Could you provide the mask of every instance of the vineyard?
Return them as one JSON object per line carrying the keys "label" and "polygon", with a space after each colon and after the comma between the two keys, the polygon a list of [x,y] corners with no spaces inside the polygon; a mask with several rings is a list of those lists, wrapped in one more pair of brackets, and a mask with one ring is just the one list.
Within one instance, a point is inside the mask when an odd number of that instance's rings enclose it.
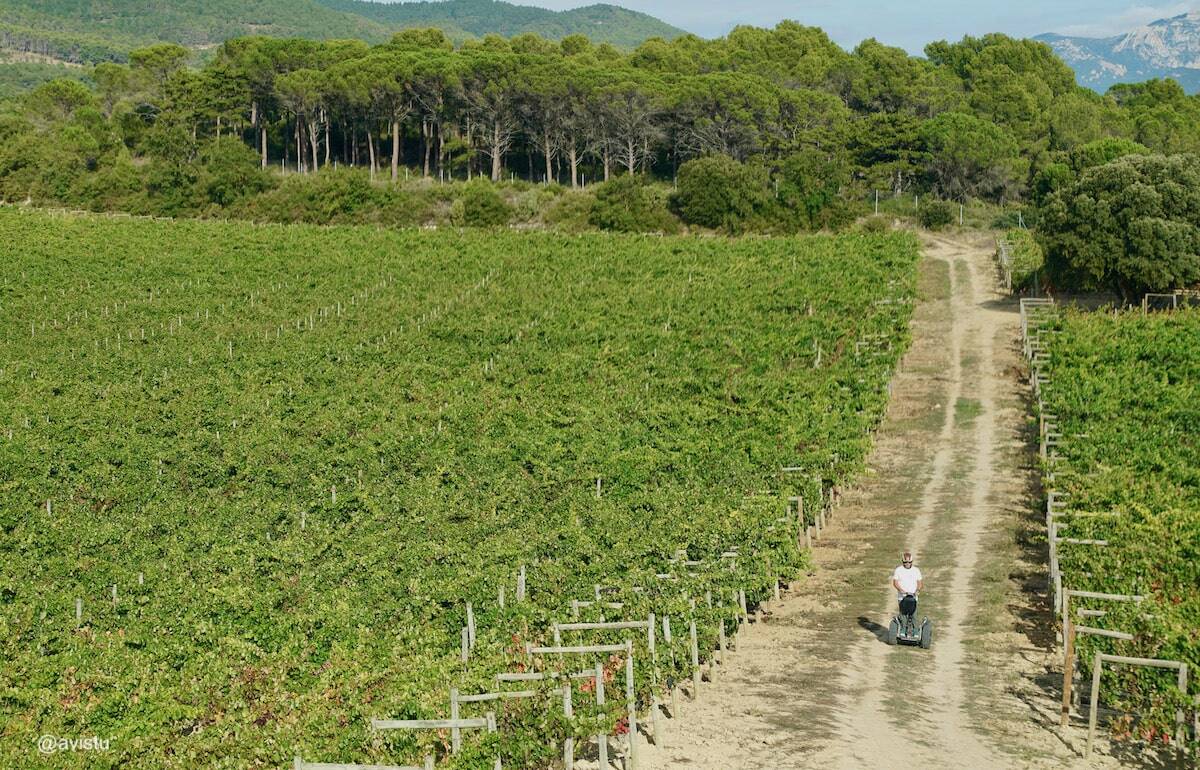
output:
{"label": "vineyard", "polygon": [[1026,290],[1034,287],[1038,275],[1044,266],[1044,257],[1042,249],[1030,231],[1022,229],[1014,229],[1006,232],[997,242],[998,258],[1007,289],[1018,291]]}
{"label": "vineyard", "polygon": [[[1080,664],[1091,677],[1096,653],[1179,662],[1195,674],[1200,657],[1200,493],[1200,314],[1082,313],[1037,310],[1031,321],[1030,350],[1035,366],[1048,500],[1047,515],[1057,607],[1065,623],[1078,627],[1071,639]],[[1196,683],[1184,680],[1174,668],[1123,665],[1101,667],[1100,695],[1123,714],[1114,723],[1114,733],[1168,744],[1178,739],[1176,720],[1193,715]]]}
{"label": "vineyard", "polygon": [[[294,759],[419,765],[429,755],[442,768],[539,767],[586,756],[650,719],[717,654],[758,602],[802,573],[812,534],[837,488],[858,473],[885,408],[890,376],[907,342],[918,246],[910,236],[875,235],[743,240],[408,231],[92,218],[1,209],[5,257],[0,269],[0,653],[0,766],[39,767],[38,735],[110,737],[108,752],[58,754],[55,767],[283,767]],[[1193,349],[1173,347],[1174,362],[1147,379],[1172,394],[1195,436],[1195,377],[1174,380]],[[448,693],[490,693],[500,673],[513,675],[529,696],[453,703]],[[422,731],[374,729],[371,720],[448,719],[463,728]],[[549,644],[611,647],[594,655],[536,652]],[[1176,424],[1177,473],[1189,473],[1185,425]],[[553,627],[567,622],[627,621],[629,629]],[[1165,481],[1146,480],[1163,509],[1173,506]],[[1142,527],[1166,526],[1156,507],[1137,519]]]}

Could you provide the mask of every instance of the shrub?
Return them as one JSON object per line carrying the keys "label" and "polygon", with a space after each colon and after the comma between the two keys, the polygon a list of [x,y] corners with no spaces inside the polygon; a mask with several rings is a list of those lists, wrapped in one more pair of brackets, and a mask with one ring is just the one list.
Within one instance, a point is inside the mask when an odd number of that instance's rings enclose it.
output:
{"label": "shrub", "polygon": [[1041,270],[1044,264],[1044,256],[1042,248],[1037,242],[1029,230],[1019,229],[1014,229],[1007,232],[1004,237],[1009,244],[1010,252],[1012,279],[1012,288],[1018,291],[1032,285],[1035,277]]}
{"label": "shrub", "polygon": [[546,225],[562,231],[575,233],[587,230],[591,227],[590,218],[594,203],[594,197],[586,192],[571,189],[556,198],[548,207],[543,215],[543,221]]}
{"label": "shrub", "polygon": [[513,200],[513,215],[516,222],[529,223],[535,223],[542,219],[546,211],[561,194],[562,189],[556,185],[540,185],[533,188],[517,192]]}
{"label": "shrub", "polygon": [[115,155],[112,160],[99,168],[95,173],[86,175],[81,182],[81,195],[87,202],[88,208],[95,211],[114,211],[118,210],[135,211],[140,209],[138,199],[143,189],[143,181],[142,174],[134,164],[127,150]]}
{"label": "shrub", "polygon": [[764,168],[746,165],[726,156],[712,156],[689,161],[680,168],[678,176],[678,190],[671,198],[671,206],[684,222],[714,229],[722,229],[734,234],[746,231],[753,221],[770,204],[769,177]]}
{"label": "shrub", "polygon": [[291,174],[276,188],[251,198],[242,199],[227,209],[227,214],[233,217],[283,223],[373,224],[392,226],[409,226],[423,223],[429,212],[432,196],[419,189],[414,191],[392,186],[376,186],[370,182],[368,171],[359,169],[327,169],[313,174]]}
{"label": "shrub", "polygon": [[849,166],[838,156],[812,147],[786,157],[781,163],[777,177],[778,185],[778,200],[784,218],[796,229],[818,230],[823,228],[836,229],[853,222],[854,212],[839,197],[843,187],[850,182]]}
{"label": "shrub", "polygon": [[1036,227],[1038,216],[1038,208],[1017,208],[1005,210],[993,217],[990,223],[991,229],[1000,230],[1009,230],[1026,229]]}
{"label": "shrub", "polygon": [[1077,147],[1070,152],[1070,167],[1076,174],[1081,173],[1087,169],[1104,165],[1119,158],[1131,155],[1149,155],[1151,150],[1137,142],[1127,139],[1115,137],[1106,137]]}
{"label": "shrub", "polygon": [[199,210],[205,204],[198,186],[200,168],[196,164],[176,163],[162,159],[152,159],[142,169],[145,182],[145,209],[141,212],[161,216],[186,216]]}
{"label": "shrub", "polygon": [[1076,175],[1072,168],[1064,163],[1051,163],[1037,173],[1034,177],[1032,184],[1032,198],[1035,206],[1041,207],[1053,193],[1070,186],[1075,181]]}
{"label": "shrub", "polygon": [[589,216],[589,223],[601,229],[622,232],[654,232],[673,233],[679,231],[678,223],[667,207],[667,197],[661,188],[652,185],[642,176],[626,174],[594,187],[594,198]]}
{"label": "shrub", "polygon": [[289,174],[276,189],[246,201],[235,209],[255,219],[283,223],[331,223],[356,221],[361,211],[372,203],[374,197],[367,171],[343,169],[339,170],[326,169],[313,174]]}
{"label": "shrub", "polygon": [[892,220],[888,217],[884,215],[874,215],[866,218],[859,224],[859,228],[862,232],[871,233],[882,233],[891,231],[892,227]]}
{"label": "shrub", "polygon": [[459,196],[452,209],[452,221],[456,224],[473,227],[494,227],[507,225],[511,221],[513,214],[513,207],[506,202],[492,183],[486,180],[476,180],[463,185]]}
{"label": "shrub", "polygon": [[954,208],[950,203],[943,201],[932,201],[923,205],[919,214],[919,219],[922,227],[931,230],[941,230],[955,221],[956,215]]}
{"label": "shrub", "polygon": [[257,152],[241,142],[227,138],[224,142],[210,142],[202,148],[199,157],[203,170],[200,179],[206,198],[212,203],[225,207],[244,197],[258,194],[272,188],[275,183],[274,178],[261,168]]}
{"label": "shrub", "polygon": [[1128,302],[1147,292],[1161,292],[1187,287],[1200,280],[1200,156],[1129,155],[1104,165],[1085,170],[1074,184],[1051,195],[1042,213],[1039,235],[1045,252],[1046,267],[1055,285],[1065,289],[1089,291],[1112,289]]}

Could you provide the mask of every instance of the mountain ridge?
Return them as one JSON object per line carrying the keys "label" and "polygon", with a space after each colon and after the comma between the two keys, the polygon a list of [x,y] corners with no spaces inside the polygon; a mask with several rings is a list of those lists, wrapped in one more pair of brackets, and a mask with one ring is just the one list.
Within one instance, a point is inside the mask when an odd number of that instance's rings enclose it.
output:
{"label": "mountain ridge", "polygon": [[651,16],[606,3],[562,11],[517,5],[499,0],[444,0],[440,2],[385,3],[362,0],[112,0],[102,3],[91,0],[0,0],[0,49],[37,54],[76,64],[122,59],[133,47],[171,41],[200,51],[218,45],[229,38],[255,34],[316,39],[355,38],[378,44],[399,30],[416,27],[440,27],[457,42],[495,32],[508,38],[528,31],[555,40],[574,34],[584,34],[594,41],[629,49],[652,37],[676,37],[687,33]]}
{"label": "mountain ridge", "polygon": [[683,30],[668,24],[652,16],[609,3],[597,3],[562,11],[555,11],[534,6],[518,5],[500,0],[430,0],[395,2],[380,2],[376,0],[315,0],[324,7],[363,17],[381,24],[406,28],[418,26],[449,26],[478,37],[491,33],[509,37],[525,33],[533,33],[549,39],[559,39],[574,34],[583,34],[597,42],[607,42],[622,47],[631,48],[652,37],[674,38],[687,33]]}
{"label": "mountain ridge", "polygon": [[1054,34],[1039,35],[1033,39],[1049,44],[1060,57],[1075,70],[1079,84],[1102,92],[1118,83],[1139,82],[1154,78],[1173,78],[1190,93],[1200,92],[1200,12],[1191,12],[1158,20],[1118,35],[1096,38]]}

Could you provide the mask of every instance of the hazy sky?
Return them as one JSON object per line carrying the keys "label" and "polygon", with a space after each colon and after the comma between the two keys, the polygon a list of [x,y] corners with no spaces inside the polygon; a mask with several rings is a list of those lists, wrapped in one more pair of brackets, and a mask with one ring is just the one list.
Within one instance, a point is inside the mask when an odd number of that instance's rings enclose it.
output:
{"label": "hazy sky", "polygon": [[[785,17],[823,28],[840,44],[848,48],[869,37],[919,53],[927,42],[940,39],[956,40],[965,35],[997,31],[1019,36],[1032,36],[1046,32],[1060,32],[1077,35],[1108,36],[1157,19],[1200,9],[1200,1],[1134,3],[1118,0],[1018,0],[979,2],[970,0],[759,0],[752,2],[699,0],[604,0],[652,15],[706,37],[720,36],[737,24],[771,26]],[[511,0],[518,3],[561,9],[589,4],[596,0]]]}

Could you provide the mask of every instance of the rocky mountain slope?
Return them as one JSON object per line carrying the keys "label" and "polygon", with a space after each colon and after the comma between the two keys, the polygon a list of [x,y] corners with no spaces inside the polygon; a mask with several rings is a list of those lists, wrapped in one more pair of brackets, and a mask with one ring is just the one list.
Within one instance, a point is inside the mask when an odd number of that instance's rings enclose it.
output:
{"label": "rocky mountain slope", "polygon": [[1200,11],[1157,21],[1124,34],[1108,38],[1087,38],[1048,34],[1035,39],[1048,43],[1063,60],[1076,71],[1078,83],[1102,92],[1115,83],[1142,81],[1153,78],[1171,77],[1179,81],[1190,94],[1200,91]]}

